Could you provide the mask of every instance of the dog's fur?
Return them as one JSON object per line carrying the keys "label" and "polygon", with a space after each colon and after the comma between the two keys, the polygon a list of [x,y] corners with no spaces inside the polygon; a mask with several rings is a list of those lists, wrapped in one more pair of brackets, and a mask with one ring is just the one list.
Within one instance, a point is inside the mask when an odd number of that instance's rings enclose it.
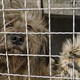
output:
{"label": "dog's fur", "polygon": [[[59,76],[59,77],[62,76],[63,77],[73,78],[73,75],[75,78],[80,78],[80,36],[78,34],[77,37],[74,39],[74,43],[71,41],[71,39],[68,39],[66,42],[64,42],[64,44],[63,44],[62,52],[61,52],[60,62],[59,63],[58,69],[57,72],[59,72],[57,73],[57,76]],[[73,79],[57,79],[57,80],[73,80]],[[73,70],[73,67],[74,67],[74,70]],[[74,66],[73,66],[74,65]],[[76,79],[75,80],[76,80]]]}
{"label": "dog's fur", "polygon": [[[9,32],[26,32],[26,24],[27,23],[28,26],[27,25],[28,32],[44,32],[48,31],[46,27],[46,24],[43,17],[42,16],[42,12],[38,10],[33,11],[33,10],[28,11],[22,11],[16,10],[18,11],[5,11],[5,16],[4,16],[5,18],[6,30],[4,31]],[[37,54],[41,55],[48,54],[48,35],[31,34],[28,35],[24,34],[17,34],[23,36],[24,38],[24,42],[20,45],[14,45],[11,41],[11,36],[15,35],[13,34],[6,34],[6,47],[5,44],[5,39],[3,34],[0,34],[0,53],[6,54],[6,50],[7,50],[7,54],[27,54],[27,46],[26,48],[27,44],[26,37],[28,37],[29,53],[30,54],[36,55]],[[30,63],[30,73],[31,75],[42,76],[49,76],[49,65],[48,67],[49,61],[48,57],[39,57],[31,56],[33,57],[29,57]],[[8,56],[10,73],[15,74],[26,74],[27,76],[28,72],[28,64],[27,57],[25,56],[21,57],[23,56]],[[16,9],[20,8],[24,9],[25,8],[24,5],[24,0],[4,0],[4,8],[7,9]],[[7,71],[7,67],[6,56],[0,56],[0,73],[6,73]],[[29,80],[29,77],[10,76],[11,80]],[[3,32],[4,30],[3,23],[3,19],[2,12],[0,12],[0,29],[1,27],[0,31]],[[37,8],[34,4],[27,1],[26,6],[26,8]],[[47,80],[49,79],[41,78],[31,78],[30,76],[30,80]],[[8,80],[8,77],[6,76],[0,76],[0,80]],[[27,22],[26,22],[25,21],[25,17],[28,17],[27,18]],[[27,15],[25,16],[25,12],[26,12]],[[1,1],[0,3],[1,4]],[[1,5],[0,6],[1,8]]]}

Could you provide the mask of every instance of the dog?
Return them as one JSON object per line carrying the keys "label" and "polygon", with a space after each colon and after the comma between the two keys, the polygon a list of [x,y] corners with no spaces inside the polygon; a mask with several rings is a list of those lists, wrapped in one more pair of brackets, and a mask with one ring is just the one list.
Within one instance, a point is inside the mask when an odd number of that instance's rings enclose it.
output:
{"label": "dog", "polygon": [[[4,73],[15,74],[13,75],[0,75],[0,80],[9,80],[8,78],[10,78],[10,80],[50,80],[48,78],[34,77],[37,76],[49,76],[49,59],[48,57],[38,56],[28,56],[30,57],[24,56],[19,56],[22,55],[47,55],[49,54],[48,43],[48,35],[46,34],[26,34],[29,32],[46,32],[49,30],[46,27],[46,22],[44,17],[42,17],[42,12],[39,10],[14,10],[17,9],[22,9],[37,8],[37,6],[29,1],[26,1],[26,7],[24,6],[25,4],[24,0],[4,0],[4,6],[5,10],[4,13],[4,17],[2,11],[0,11],[0,32],[4,32],[2,33],[0,33],[0,53],[4,55],[0,55],[0,73]],[[16,74],[22,75],[26,75],[28,76],[13,76]],[[0,8],[2,8],[2,4],[0,0]],[[5,18],[5,20],[3,23],[3,18]],[[12,10],[6,10],[8,9],[14,9]],[[16,54],[20,54],[21,55],[16,55]],[[9,70],[6,69],[9,67]],[[5,25],[3,24],[5,21]],[[31,76],[29,76],[30,73]],[[6,32],[8,33],[3,33]],[[5,26],[5,30],[4,28]]]}
{"label": "dog", "polygon": [[63,44],[61,55],[58,67],[56,76],[60,77],[67,77],[67,79],[65,78],[64,79],[62,78],[56,80],[60,80],[74,80],[72,79],[77,80],[77,78],[80,78],[80,35],[77,35],[74,40],[73,43],[71,39],[67,39]]}

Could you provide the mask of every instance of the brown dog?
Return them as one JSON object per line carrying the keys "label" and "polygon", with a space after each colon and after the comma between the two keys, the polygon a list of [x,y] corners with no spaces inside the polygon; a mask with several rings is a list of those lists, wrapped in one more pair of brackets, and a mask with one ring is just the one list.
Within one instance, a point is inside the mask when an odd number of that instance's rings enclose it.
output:
{"label": "brown dog", "polygon": [[[6,38],[5,38],[3,33],[1,34],[0,35],[0,53],[3,53],[4,55],[5,56],[0,56],[0,73],[8,73],[7,68],[9,66],[9,72],[11,74],[17,74],[24,75],[22,74],[28,75],[28,69],[30,68],[30,75],[41,76],[49,76],[49,61],[48,57],[42,57],[34,56],[30,56],[27,60],[27,56],[19,56],[22,54],[28,54],[35,55],[37,54],[42,55],[40,54],[45,55],[49,53],[48,50],[48,35],[32,34],[23,34],[18,32],[21,32],[26,33],[26,23],[27,25],[27,32],[44,32],[48,31],[46,27],[46,24],[42,15],[41,11],[37,10],[32,10],[28,11],[22,10],[12,10],[8,11],[4,11],[5,15],[5,28],[6,26],[5,32],[9,32],[6,34]],[[4,8],[7,9],[23,9],[25,8],[24,4],[25,6],[24,0],[14,0],[8,1],[10,0],[4,0]],[[10,78],[12,80],[29,80],[29,76],[25,77],[11,75]],[[3,32],[4,32],[3,17],[3,12],[0,12],[0,31]],[[26,3],[26,8],[37,8],[33,3],[27,2]],[[42,78],[30,77],[30,80],[49,80],[46,78]],[[6,75],[2,76],[1,74],[0,79],[1,80],[8,80],[8,76]],[[16,54],[21,54],[18,56],[13,56]],[[8,33],[11,32],[17,32],[17,34],[13,33]],[[9,61],[9,64],[10,65],[7,65],[7,60]],[[8,53],[8,59],[6,56]],[[25,18],[26,19],[27,17],[27,22],[26,22]],[[28,45],[27,47],[27,43],[28,41]],[[28,63],[29,65],[30,67],[28,67]],[[29,59],[29,64],[28,62]],[[1,1],[0,3],[1,4]],[[1,5],[0,6],[1,8]],[[30,53],[27,53],[28,52]]]}

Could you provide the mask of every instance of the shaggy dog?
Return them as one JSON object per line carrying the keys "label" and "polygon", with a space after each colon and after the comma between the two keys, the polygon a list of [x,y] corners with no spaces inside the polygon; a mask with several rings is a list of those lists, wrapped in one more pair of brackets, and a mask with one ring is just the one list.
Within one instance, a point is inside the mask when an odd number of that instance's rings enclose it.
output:
{"label": "shaggy dog", "polygon": [[[49,76],[49,61],[48,57],[34,56],[26,57],[28,56],[20,56],[22,54],[27,55],[27,54],[36,55],[48,55],[48,35],[40,34],[25,34],[28,32],[44,32],[48,31],[46,27],[46,24],[43,17],[42,18],[42,14],[40,10],[14,10],[17,9],[38,8],[32,3],[27,1],[26,3],[26,7],[24,6],[25,4],[24,0],[4,0],[4,7],[6,9],[15,9],[13,10],[5,10],[4,13],[4,17],[2,11],[0,11],[0,32],[7,32],[6,35],[6,37],[4,33],[0,33],[0,54],[4,54],[1,56],[0,57],[0,73],[8,73],[13,74],[28,75],[27,77],[16,75],[17,76],[11,75],[10,77],[6,75],[0,75],[0,80],[9,80],[8,78],[10,78],[10,80],[25,80],[29,80],[30,77],[30,80],[49,80],[45,78],[35,77],[29,76],[29,74],[28,74],[29,70],[28,64],[30,67],[30,75],[40,76]],[[0,9],[1,8],[3,8],[1,5],[2,4],[0,0]],[[9,61],[9,65],[8,65],[7,65],[7,61]],[[12,55],[14,54],[20,54],[20,55]],[[7,67],[9,66],[9,71],[8,69],[7,71]],[[4,19],[2,18],[5,18],[5,21],[3,22]],[[5,22],[5,25],[2,24]],[[5,30],[4,28],[3,26],[5,26]],[[28,50],[27,52],[27,48],[28,46]],[[13,33],[8,33],[11,32]],[[17,32],[16,34],[14,33]],[[27,27],[27,31],[26,29]],[[8,54],[8,58],[7,56]],[[28,61],[29,59],[29,63]],[[28,52],[30,53],[27,53]]]}
{"label": "shaggy dog", "polygon": [[[63,45],[63,46],[60,59],[59,66],[58,68],[60,68],[56,71],[58,72],[57,74],[60,78],[60,76],[64,77],[68,77],[67,79],[58,79],[56,80],[73,80],[73,79],[76,80],[78,79],[76,78],[80,78],[80,36],[79,35],[74,39],[74,43],[70,40],[72,39],[67,40]],[[68,78],[70,78],[72,79],[68,79]],[[74,68],[74,69],[73,70],[73,68]],[[74,79],[74,78],[75,78],[76,79]]]}

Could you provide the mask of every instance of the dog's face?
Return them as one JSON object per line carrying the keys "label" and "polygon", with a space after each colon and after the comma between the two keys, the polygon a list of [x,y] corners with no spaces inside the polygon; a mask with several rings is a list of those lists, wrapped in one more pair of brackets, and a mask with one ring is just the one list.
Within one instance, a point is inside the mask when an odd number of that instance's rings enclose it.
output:
{"label": "dog's face", "polygon": [[[36,53],[40,50],[40,46],[44,45],[43,44],[43,41],[45,45],[47,41],[47,39],[45,35],[31,34],[27,34],[27,32],[44,32],[48,30],[44,27],[46,26],[44,20],[43,21],[41,11],[26,11],[26,13],[25,15],[25,11],[6,11],[5,14],[5,25],[6,29],[5,30],[7,32],[16,32],[11,34],[9,33],[10,34],[6,34],[6,46],[7,44],[6,49],[7,50],[8,50],[11,55],[11,53],[13,54],[17,54],[15,53],[19,54],[23,53],[21,54],[27,53],[27,41],[29,45],[29,50],[31,54],[38,54]],[[3,44],[5,41],[4,34],[2,37],[2,35],[0,36],[1,42],[4,46],[5,48],[5,44]],[[4,30],[4,26],[1,30],[2,31],[4,31],[3,28]],[[4,51],[5,51],[5,50],[1,50],[3,49],[1,47],[0,50]],[[11,8],[14,8],[14,6],[11,6]],[[18,32],[17,33],[17,34],[14,33]],[[28,42],[27,40],[28,38]]]}
{"label": "dog's face", "polygon": [[[2,53],[6,54],[6,50],[7,52],[7,54],[27,54],[27,48],[29,51],[28,50],[29,54],[47,54],[48,52],[48,36],[43,34],[27,34],[27,32],[44,32],[48,31],[45,26],[46,26],[45,23],[45,22],[42,17],[41,11],[37,11],[36,9],[36,11],[32,10],[33,11],[5,11],[5,32],[8,32],[5,34],[0,34],[0,53]],[[11,57],[10,56],[9,61],[11,68],[13,65],[13,69],[14,71],[12,72],[16,73],[14,72],[16,71],[25,63],[26,66],[27,64],[27,57],[23,58],[25,57]],[[1,57],[0,59],[4,64],[6,61],[7,60],[3,57]],[[0,30],[2,32],[4,32],[4,27],[2,27],[2,24],[1,26],[2,28]],[[17,1],[15,5],[17,5],[16,7],[20,5],[18,1],[18,4]],[[15,7],[13,3],[13,7],[12,5],[10,6],[9,7],[9,8],[13,8]],[[30,6],[29,3],[28,5]],[[0,23],[0,25],[1,24],[3,23]],[[17,0],[13,0],[15,1]],[[18,64],[19,63],[21,64]]]}

